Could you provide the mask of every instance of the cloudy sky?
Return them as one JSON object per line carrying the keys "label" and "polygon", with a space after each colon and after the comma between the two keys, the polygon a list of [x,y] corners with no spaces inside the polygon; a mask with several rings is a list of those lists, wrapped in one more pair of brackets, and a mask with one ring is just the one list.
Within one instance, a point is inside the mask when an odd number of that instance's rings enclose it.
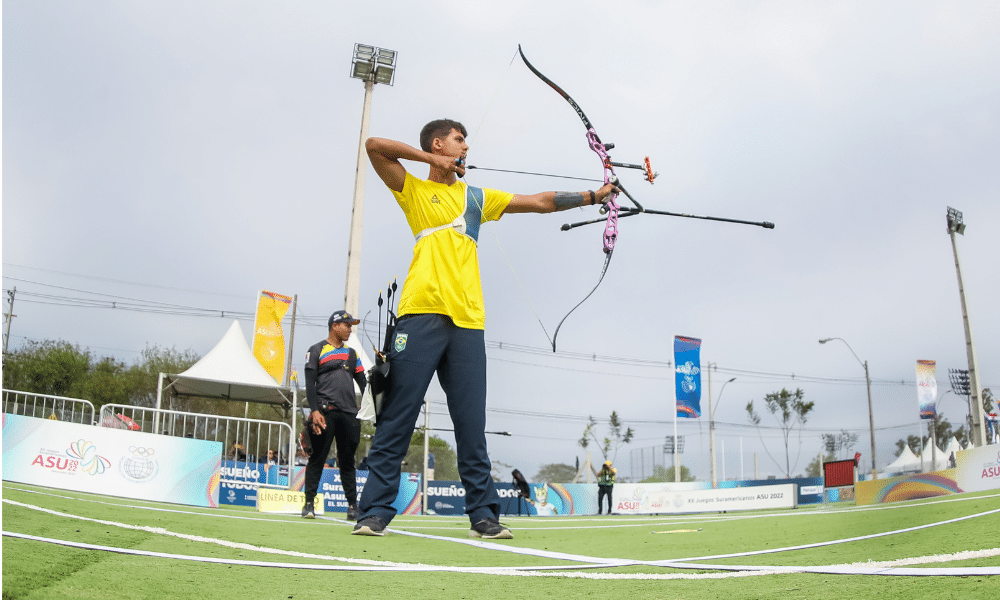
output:
{"label": "cloudy sky", "polygon": [[[1000,390],[1000,201],[1000,6],[995,2],[526,2],[385,2],[381,5],[309,1],[69,2],[14,0],[3,5],[3,289],[18,288],[10,344],[58,338],[131,363],[148,344],[207,353],[227,330],[233,315],[252,314],[258,289],[300,297],[294,357],[325,335],[325,317],[343,303],[349,225],[364,88],[348,75],[355,42],[399,51],[395,83],[374,88],[370,134],[415,143],[422,124],[441,116],[464,121],[471,135],[471,165],[584,177],[602,175],[573,109],[514,58],[520,43],[533,64],[576,98],[618,161],[639,163],[647,154],[661,176],[650,186],[634,170],[619,175],[646,208],[776,223],[775,229],[656,216],[625,218],[607,276],[595,294],[564,323],[554,355],[545,334],[596,284],[603,262],[599,224],[561,233],[561,223],[599,216],[583,209],[557,215],[509,215],[480,235],[489,358],[489,429],[514,433],[491,438],[491,457],[531,475],[544,463],[572,463],[586,454],[576,443],[590,415],[603,420],[615,409],[637,438],[616,456],[625,476],[638,472],[641,447],[647,464],[673,429],[672,339],[676,334],[701,338],[715,399],[726,477],[751,476],[756,454],[760,476],[778,474],[785,457],[779,430],[749,427],[744,405],[776,390],[801,388],[816,407],[802,435],[791,440],[794,474],[803,472],[825,432],[857,432],[863,465],[871,464],[864,370],[850,349],[870,365],[879,466],[891,461],[895,440],[918,431],[915,360],[937,360],[939,392],[949,390],[947,368],[968,368],[954,260],[944,221],[948,205],[963,211],[968,230],[957,238],[983,386]],[[394,199],[369,167],[364,216],[360,310],[375,327],[377,291],[407,272],[413,240]],[[594,187],[586,182],[472,170],[469,182],[519,193]],[[708,478],[708,419],[680,422],[687,444],[683,463]],[[429,391],[433,427],[450,427],[437,383]],[[947,393],[941,409],[954,424],[965,419],[964,400]],[[413,174],[426,177],[426,165],[406,164]],[[850,343],[817,344],[823,337],[840,337]]]}

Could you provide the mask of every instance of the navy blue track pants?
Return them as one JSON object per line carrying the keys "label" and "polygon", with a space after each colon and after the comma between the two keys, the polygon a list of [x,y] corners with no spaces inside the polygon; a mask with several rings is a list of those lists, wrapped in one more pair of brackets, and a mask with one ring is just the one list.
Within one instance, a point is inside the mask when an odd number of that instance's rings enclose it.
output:
{"label": "navy blue track pants", "polygon": [[388,524],[397,512],[392,506],[399,489],[401,467],[424,402],[425,393],[435,372],[445,393],[454,429],[459,474],[465,489],[466,511],[473,524],[485,518],[499,519],[499,498],[492,480],[485,433],[486,419],[486,360],[484,330],[459,328],[446,316],[434,314],[406,316],[398,323],[394,345],[390,352],[389,397],[384,403],[367,461],[370,471],[359,501],[360,519],[376,515]]}

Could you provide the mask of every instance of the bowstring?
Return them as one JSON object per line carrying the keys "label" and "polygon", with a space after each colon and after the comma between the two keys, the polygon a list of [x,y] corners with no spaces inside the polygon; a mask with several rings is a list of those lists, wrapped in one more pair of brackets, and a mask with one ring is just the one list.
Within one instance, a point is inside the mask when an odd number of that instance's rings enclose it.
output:
{"label": "bowstring", "polygon": [[[550,337],[544,324],[513,264],[500,241],[491,221],[487,221],[486,224],[489,231],[512,273],[529,306],[550,344],[555,348],[554,339]],[[518,52],[515,52],[489,103],[483,116],[470,139],[475,140],[487,116],[499,94],[508,75],[514,63],[518,56]],[[473,200],[479,204],[480,214],[485,210],[483,204],[473,194]]]}

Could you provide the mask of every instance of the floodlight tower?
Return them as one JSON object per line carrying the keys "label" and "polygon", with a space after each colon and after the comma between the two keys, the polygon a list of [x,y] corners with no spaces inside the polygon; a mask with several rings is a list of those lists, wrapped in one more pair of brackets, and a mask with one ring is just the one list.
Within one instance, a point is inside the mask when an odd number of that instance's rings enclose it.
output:
{"label": "floodlight tower", "polygon": [[365,145],[368,134],[372,92],[375,82],[392,86],[396,65],[397,52],[362,44],[355,44],[351,76],[365,82],[365,93],[357,162],[349,242],[344,307],[352,315],[359,315],[359,296],[362,228],[363,220],[365,179],[367,168]]}
{"label": "floodlight tower", "polygon": [[966,299],[955,235],[957,233],[964,235],[966,227],[964,223],[962,212],[948,206],[947,211],[947,226],[952,245],[956,268],[966,342],[968,364],[969,392],[971,398],[972,442],[975,447],[985,445],[986,438],[984,424],[982,405],[980,400],[982,396],[978,373],[976,356]]}

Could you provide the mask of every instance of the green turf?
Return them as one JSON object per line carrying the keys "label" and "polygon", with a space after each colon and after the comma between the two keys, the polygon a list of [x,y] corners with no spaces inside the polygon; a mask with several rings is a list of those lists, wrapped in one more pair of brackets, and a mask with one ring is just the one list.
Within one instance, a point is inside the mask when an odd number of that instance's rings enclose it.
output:
{"label": "green turf", "polygon": [[[385,598],[389,599],[531,597],[535,596],[661,598],[880,598],[990,598],[998,596],[1000,577],[902,577],[808,574],[759,575],[713,579],[621,579],[620,574],[698,574],[702,571],[643,565],[588,569],[585,564],[545,557],[523,555],[391,532],[384,538],[349,536],[350,525],[332,520],[262,515],[245,508],[202,509],[61,491],[4,482],[3,499],[66,514],[58,516],[4,501],[2,518],[4,531],[113,547],[222,559],[310,565],[350,565],[321,557],[465,567],[493,567],[569,565],[573,574],[605,573],[613,579],[444,572],[326,571],[205,563],[73,548],[44,542],[3,537],[3,598],[226,598]],[[826,506],[785,511],[650,517],[505,518],[515,532],[515,540],[498,542],[505,546],[606,558],[656,561],[779,548],[897,530],[1000,509],[1000,495],[984,493],[878,507]],[[719,565],[800,566],[882,561],[999,547],[1000,513],[873,539],[777,553],[697,561]],[[403,516],[390,525],[404,531],[466,540],[469,522],[463,518]],[[999,556],[913,566],[920,568],[998,566]],[[163,530],[143,531],[71,517],[74,516]],[[253,546],[229,548],[213,539]],[[200,542],[167,533],[209,538]],[[311,553],[323,557],[291,556],[288,552]]]}

